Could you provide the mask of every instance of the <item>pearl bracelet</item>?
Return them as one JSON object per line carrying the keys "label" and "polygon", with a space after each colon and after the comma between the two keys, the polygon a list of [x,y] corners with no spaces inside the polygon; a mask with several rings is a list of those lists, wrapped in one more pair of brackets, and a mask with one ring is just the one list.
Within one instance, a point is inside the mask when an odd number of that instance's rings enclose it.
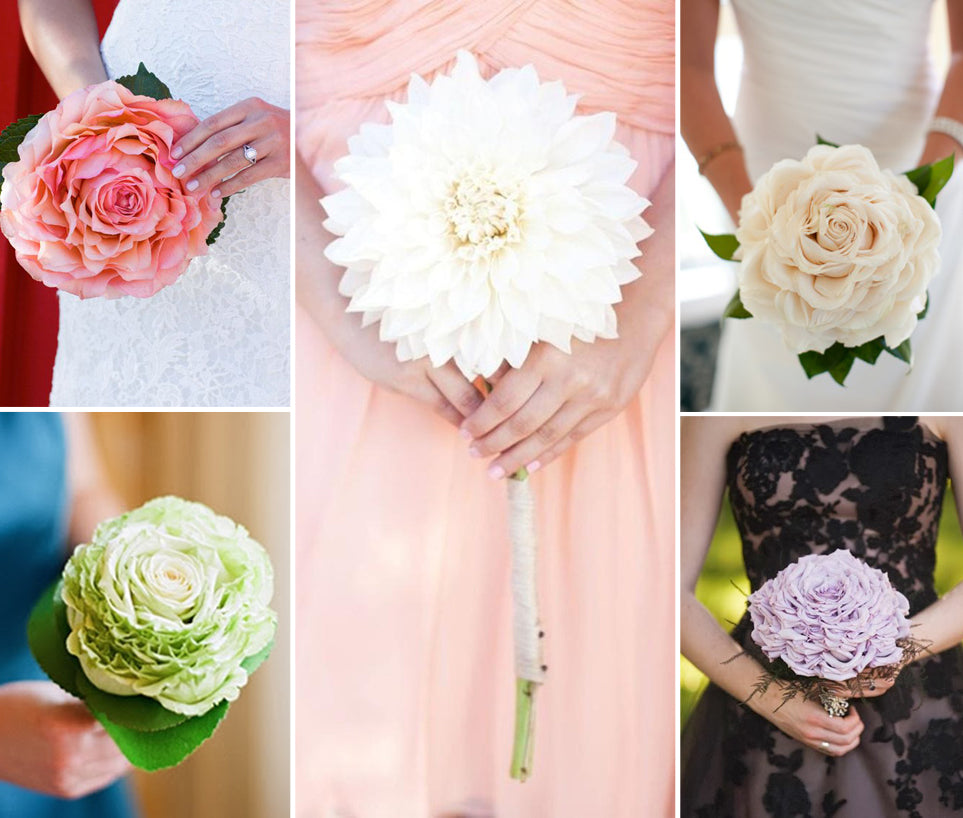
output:
{"label": "pearl bracelet", "polygon": [[963,148],[963,122],[944,116],[933,118],[928,131],[943,134],[953,139]]}

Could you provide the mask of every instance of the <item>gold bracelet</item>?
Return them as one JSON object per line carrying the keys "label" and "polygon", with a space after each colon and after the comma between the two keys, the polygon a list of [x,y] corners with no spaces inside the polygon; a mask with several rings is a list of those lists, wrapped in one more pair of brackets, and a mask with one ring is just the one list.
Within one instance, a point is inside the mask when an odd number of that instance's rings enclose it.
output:
{"label": "gold bracelet", "polygon": [[700,174],[704,174],[705,167],[719,156],[731,150],[742,150],[741,144],[735,140],[731,140],[717,145],[697,160],[698,170]]}

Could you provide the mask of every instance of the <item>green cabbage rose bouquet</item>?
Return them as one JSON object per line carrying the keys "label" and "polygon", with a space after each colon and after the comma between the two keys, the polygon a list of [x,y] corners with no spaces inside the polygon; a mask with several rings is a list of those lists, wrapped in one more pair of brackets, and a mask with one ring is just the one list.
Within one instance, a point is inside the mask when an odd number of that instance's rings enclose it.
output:
{"label": "green cabbage rose bouquet", "polygon": [[44,593],[32,612],[27,631],[31,648],[43,671],[63,689],[83,700],[133,765],[152,771],[178,764],[209,738],[256,668],[267,658],[273,644],[278,618],[269,605],[273,591],[273,571],[267,554],[243,527],[203,505],[164,496],[98,526],[90,543],[77,547],[59,579]]}

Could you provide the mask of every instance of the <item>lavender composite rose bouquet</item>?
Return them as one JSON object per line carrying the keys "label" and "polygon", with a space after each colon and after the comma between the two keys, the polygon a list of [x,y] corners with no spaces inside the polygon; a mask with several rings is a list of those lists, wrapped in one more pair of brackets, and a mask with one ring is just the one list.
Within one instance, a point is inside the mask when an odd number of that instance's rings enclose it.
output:
{"label": "lavender composite rose bouquet", "polygon": [[785,700],[799,694],[819,699],[830,715],[846,715],[849,701],[833,692],[841,684],[858,696],[865,676],[882,678],[891,677],[923,647],[910,638],[908,599],[893,587],[885,573],[862,562],[844,549],[830,553],[806,555],[784,569],[749,596],[749,613],[754,626],[751,637],[772,664],[756,689],[762,693],[776,679],[785,683]]}

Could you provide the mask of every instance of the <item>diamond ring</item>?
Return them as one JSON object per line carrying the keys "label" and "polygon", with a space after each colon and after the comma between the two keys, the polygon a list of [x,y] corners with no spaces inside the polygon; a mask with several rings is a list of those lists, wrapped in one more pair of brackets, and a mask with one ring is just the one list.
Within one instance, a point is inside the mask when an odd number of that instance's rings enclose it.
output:
{"label": "diamond ring", "polygon": [[254,147],[246,143],[242,148],[244,157],[252,165],[256,163],[258,158],[258,152]]}

